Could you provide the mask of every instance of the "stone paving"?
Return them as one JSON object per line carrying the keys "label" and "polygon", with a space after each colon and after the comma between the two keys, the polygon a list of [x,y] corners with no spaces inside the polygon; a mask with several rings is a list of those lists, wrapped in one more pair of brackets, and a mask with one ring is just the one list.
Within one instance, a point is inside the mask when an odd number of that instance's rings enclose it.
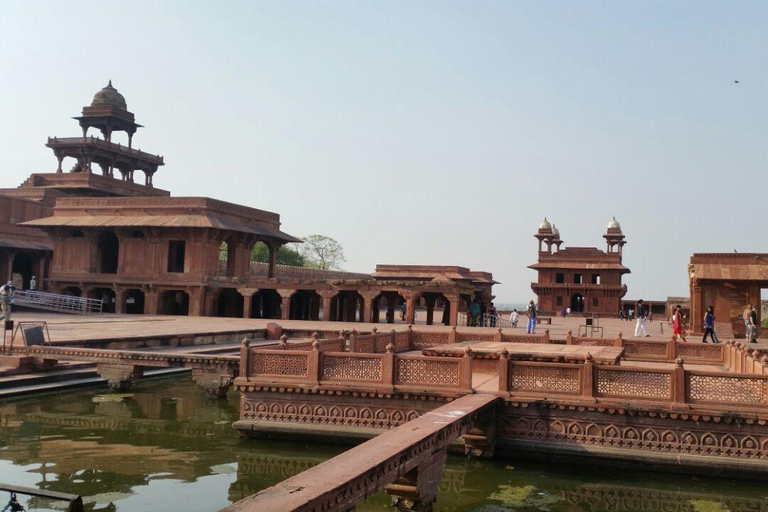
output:
{"label": "stone paving", "polygon": [[[394,324],[376,324],[337,322],[202,317],[106,314],[82,316],[40,312],[16,312],[12,318],[16,321],[47,321],[52,341],[72,341],[100,339],[128,338],[142,336],[161,336],[248,330],[265,328],[268,323],[278,323],[286,328],[327,330],[356,329],[367,332],[375,326],[381,332],[392,329],[402,330],[407,325],[398,319]],[[537,325],[536,332],[541,333],[548,329],[552,339],[565,339],[567,330],[571,330],[575,336],[586,319],[574,317],[567,318],[553,317],[551,325]],[[615,338],[620,331],[626,339],[634,338],[635,323],[610,318],[600,320],[604,338]],[[655,321],[647,324],[650,340],[669,341],[672,332],[669,322]],[[441,330],[443,326],[424,326],[424,311],[418,311],[415,325],[424,330]],[[505,328],[504,333],[525,333],[525,320],[523,316],[517,329]],[[755,348],[768,348],[768,340],[762,340]],[[700,336],[689,336],[689,342],[701,342]],[[481,332],[494,332],[494,328],[474,328]],[[473,328],[459,327],[460,331]]]}

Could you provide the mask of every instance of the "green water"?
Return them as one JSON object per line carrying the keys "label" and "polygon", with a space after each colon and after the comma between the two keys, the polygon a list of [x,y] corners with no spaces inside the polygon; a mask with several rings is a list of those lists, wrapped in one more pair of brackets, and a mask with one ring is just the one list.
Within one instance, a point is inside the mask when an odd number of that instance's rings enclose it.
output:
{"label": "green water", "polygon": [[[341,446],[239,439],[230,424],[238,418],[238,395],[232,392],[228,401],[212,401],[188,378],[143,382],[129,395],[110,395],[103,391],[75,391],[0,404],[0,482],[81,494],[89,511],[215,511],[344,451]],[[568,511],[755,511],[768,509],[768,486],[762,483],[639,472],[520,461],[481,461],[451,455],[442,481],[436,511],[508,512],[513,510]],[[35,498],[21,500],[28,510],[62,510],[63,504]],[[359,507],[360,511],[391,510],[388,497],[381,493]],[[9,495],[1,493],[0,510],[4,507]]]}

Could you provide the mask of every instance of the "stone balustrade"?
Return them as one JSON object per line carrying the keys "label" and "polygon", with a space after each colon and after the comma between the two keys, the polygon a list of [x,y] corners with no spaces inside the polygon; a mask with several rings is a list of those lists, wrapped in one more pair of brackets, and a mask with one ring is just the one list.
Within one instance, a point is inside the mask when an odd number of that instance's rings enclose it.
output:
{"label": "stone balustrade", "polygon": [[514,361],[503,350],[499,362],[499,392],[512,398],[549,398],[576,397],[591,405],[610,401],[630,399],[634,402],[651,402],[655,404],[685,405],[700,404],[719,406],[737,404],[741,407],[754,407],[764,409],[768,406],[768,375],[745,373],[730,373],[684,369],[682,357],[678,360],[674,368],[630,368],[618,366],[594,364],[589,357],[584,364]]}
{"label": "stone balustrade", "polygon": [[290,349],[243,349],[240,376],[234,384],[240,388],[248,388],[268,386],[293,386],[338,389],[354,388],[359,390],[388,392],[399,391],[415,391],[430,393],[457,395],[472,392],[471,349],[462,358],[436,357],[417,355],[397,355],[390,339],[385,353],[333,352],[321,351],[321,341],[314,340],[310,351]]}

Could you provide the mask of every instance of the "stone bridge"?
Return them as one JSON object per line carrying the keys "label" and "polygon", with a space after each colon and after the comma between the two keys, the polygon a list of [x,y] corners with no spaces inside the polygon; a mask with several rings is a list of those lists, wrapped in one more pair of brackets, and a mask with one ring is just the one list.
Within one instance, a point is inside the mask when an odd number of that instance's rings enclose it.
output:
{"label": "stone bridge", "polygon": [[396,510],[431,510],[436,498],[442,472],[445,466],[448,446],[463,435],[471,452],[489,457],[492,452],[485,450],[493,445],[485,437],[495,421],[496,404],[502,400],[494,395],[471,394],[454,400],[394,429],[387,431],[368,441],[280,483],[227,507],[222,512],[352,511],[359,504],[382,489],[392,496]]}
{"label": "stone bridge", "polygon": [[223,398],[240,370],[240,356],[210,355],[156,352],[152,351],[135,351],[39,346],[33,346],[26,349],[27,355],[42,359],[45,366],[52,366],[61,360],[96,362],[98,375],[107,380],[111,390],[127,390],[134,381],[142,376],[145,368],[191,368],[194,381],[204,387],[209,395]]}

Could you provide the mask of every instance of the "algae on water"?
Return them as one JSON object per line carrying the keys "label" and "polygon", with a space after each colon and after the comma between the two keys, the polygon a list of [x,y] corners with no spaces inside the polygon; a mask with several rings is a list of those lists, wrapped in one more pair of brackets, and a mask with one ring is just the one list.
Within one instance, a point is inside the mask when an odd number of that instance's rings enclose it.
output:
{"label": "algae on water", "polygon": [[720,502],[708,500],[689,500],[689,502],[693,508],[694,512],[726,512],[729,510]]}
{"label": "algae on water", "polygon": [[551,495],[547,492],[540,492],[534,485],[529,485],[517,487],[505,485],[501,485],[498,490],[490,495],[489,499],[502,502],[506,507],[522,507],[533,508],[544,511],[549,510],[549,507],[556,504],[563,499],[560,497]]}

